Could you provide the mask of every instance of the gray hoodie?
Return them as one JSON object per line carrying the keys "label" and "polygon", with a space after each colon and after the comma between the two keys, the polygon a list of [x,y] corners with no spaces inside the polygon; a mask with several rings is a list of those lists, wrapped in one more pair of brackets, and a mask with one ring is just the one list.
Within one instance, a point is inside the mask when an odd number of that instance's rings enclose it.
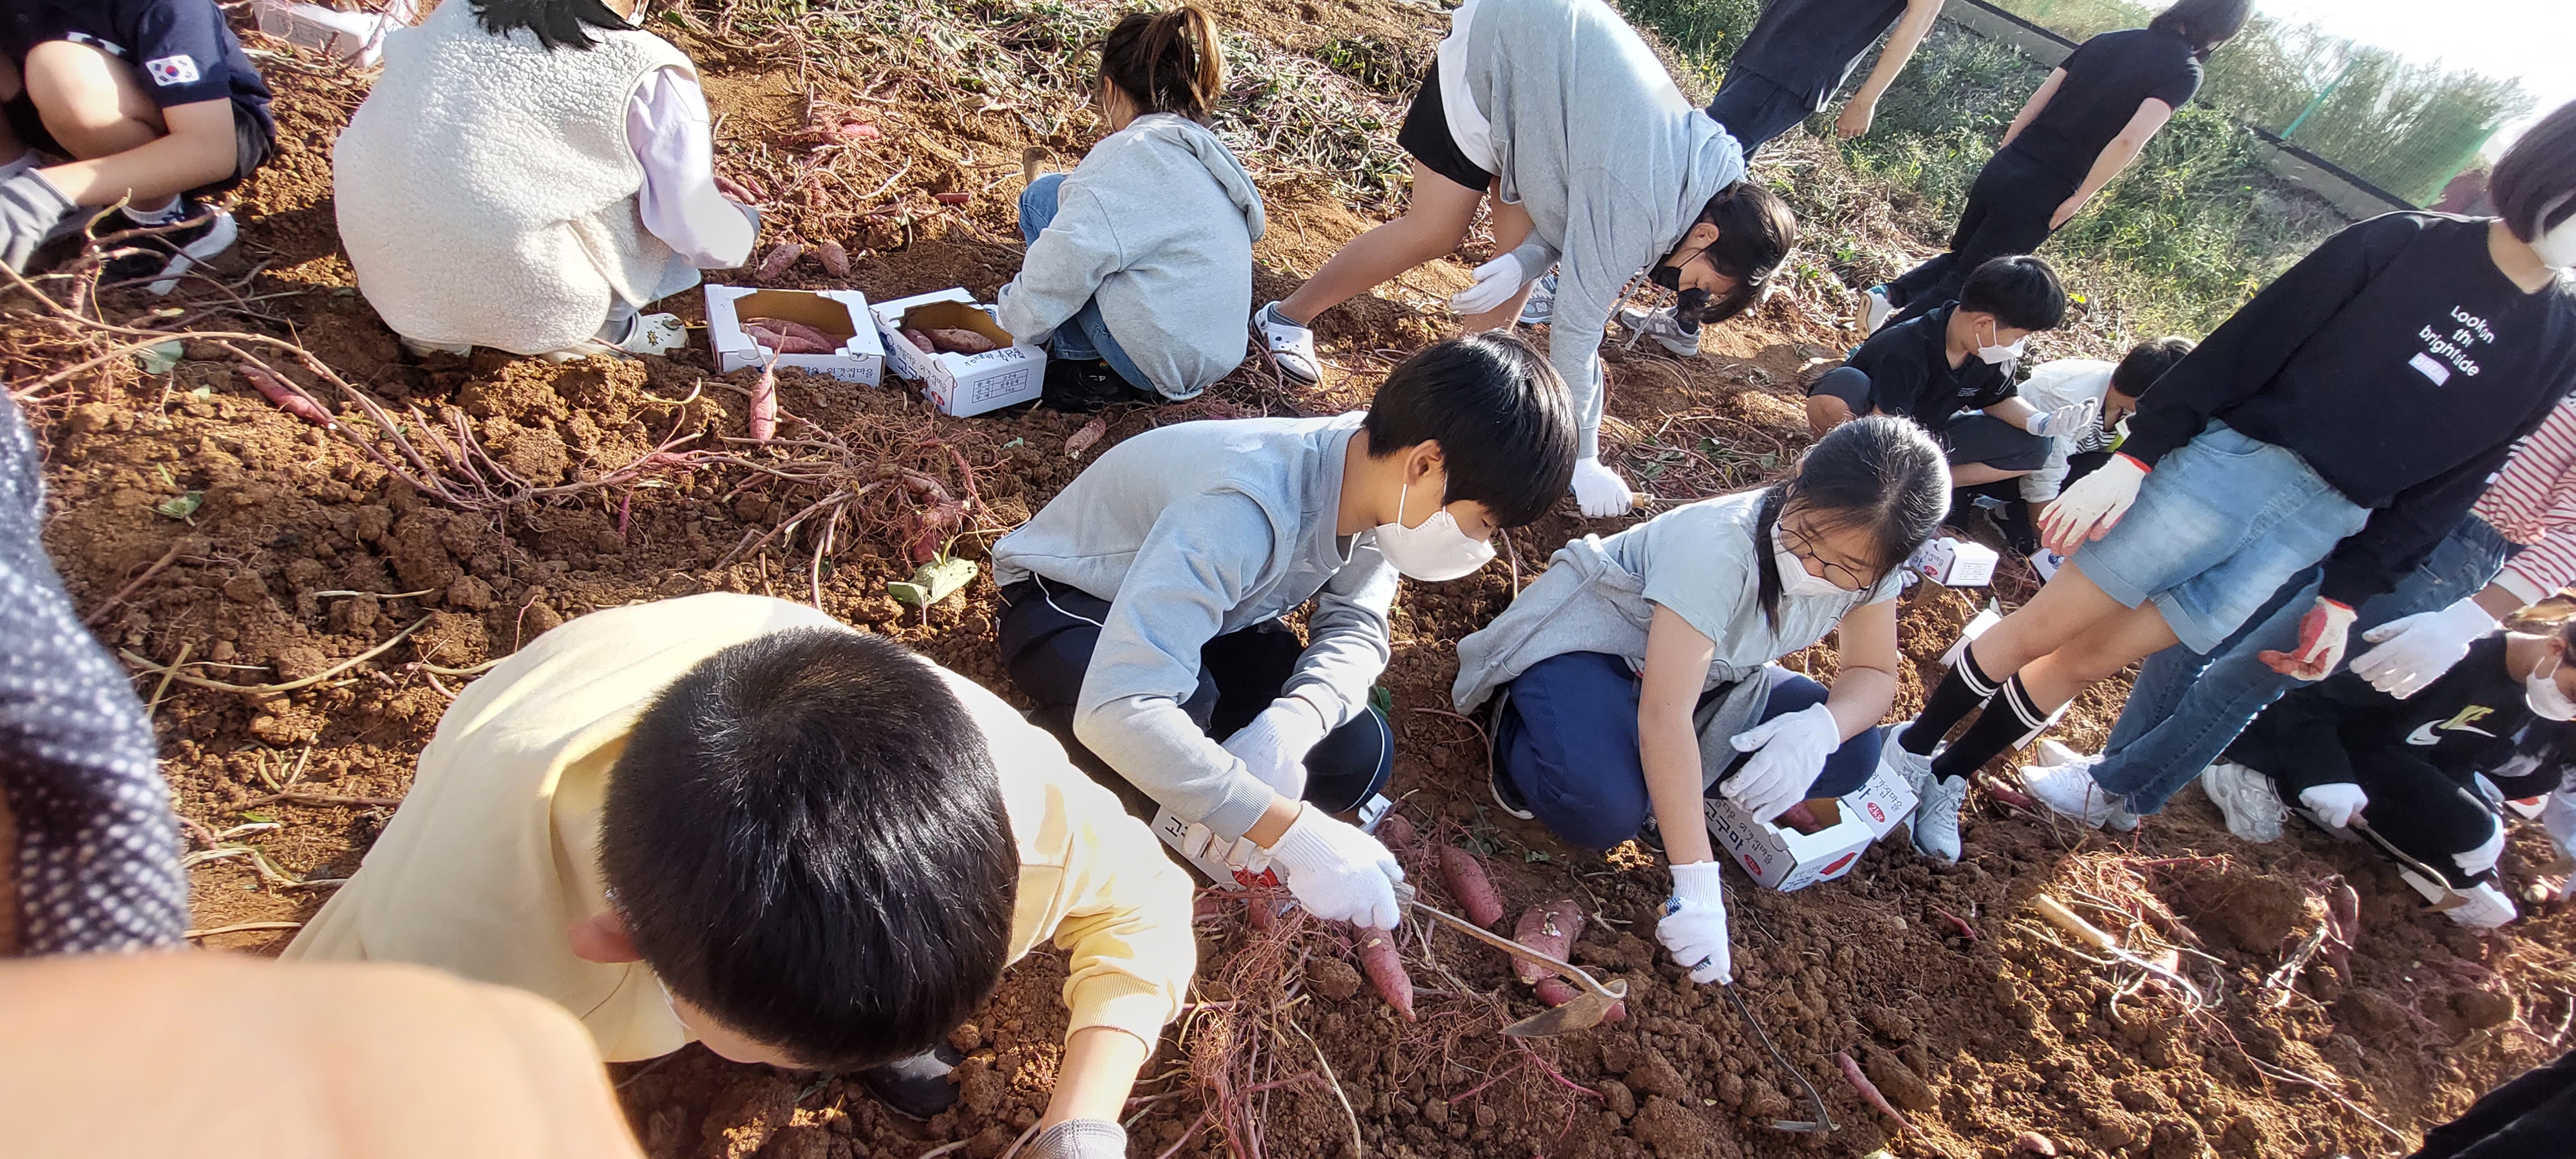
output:
{"label": "gray hoodie", "polygon": [[1156,114],[1140,117],[1096,146],[1059,186],[1059,213],[1028,249],[1022,271],[997,297],[998,324],[1025,343],[1041,343],[1095,297],[1112,336],[1162,396],[1191,398],[1240,365],[1246,353],[1244,321],[1251,313],[1252,244],[1263,235],[1267,223],[1258,192],[1246,170],[1210,130],[1177,114]]}
{"label": "gray hoodie", "polygon": [[1596,458],[1604,395],[1597,350],[1626,284],[1674,249],[1711,197],[1746,173],[1741,149],[1719,124],[1688,102],[1636,32],[1601,0],[1480,0],[1469,29],[1467,78],[1476,102],[1491,124],[1503,200],[1521,204],[1535,222],[1530,238],[1514,252],[1530,277],[1557,265],[1560,275],[1549,339],[1551,361],[1572,388],[1582,416],[1581,454]]}
{"label": "gray hoodie", "polygon": [[1337,530],[1345,453],[1365,413],[1328,418],[1186,422],[1136,435],[1104,454],[1024,525],[998,541],[991,552],[995,583],[1004,587],[1038,575],[1111,602],[1075,707],[1074,734],[1112,768],[1182,818],[1232,841],[1258,820],[1273,791],[1193,722],[1180,706],[1197,687],[1202,647],[1213,638],[1282,616],[1312,600],[1306,647],[1282,693],[1300,694],[1336,729],[1366,710],[1368,691],[1390,656],[1388,618],[1399,580],[1367,530],[1345,540]]}

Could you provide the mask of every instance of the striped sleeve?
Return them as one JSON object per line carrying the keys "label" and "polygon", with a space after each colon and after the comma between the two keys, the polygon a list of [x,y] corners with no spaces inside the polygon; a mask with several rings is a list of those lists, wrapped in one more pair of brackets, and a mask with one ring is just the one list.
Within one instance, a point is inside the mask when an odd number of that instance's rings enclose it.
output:
{"label": "striped sleeve", "polygon": [[2526,603],[2537,603],[2576,580],[2576,399],[2561,403],[2516,450],[2476,504],[2473,512],[2499,531],[2506,540],[2523,546],[2496,580]]}

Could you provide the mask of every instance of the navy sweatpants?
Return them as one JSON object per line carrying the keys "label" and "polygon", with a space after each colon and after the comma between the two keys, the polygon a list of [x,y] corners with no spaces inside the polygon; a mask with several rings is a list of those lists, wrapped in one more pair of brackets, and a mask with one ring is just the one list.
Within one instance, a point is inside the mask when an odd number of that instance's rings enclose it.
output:
{"label": "navy sweatpants", "polygon": [[[1580,651],[1553,657],[1535,664],[1508,685],[1508,698],[1494,718],[1495,764],[1540,821],[1561,839],[1587,848],[1605,849],[1636,836],[1652,809],[1644,778],[1638,728],[1641,681],[1623,657]],[[1879,761],[1881,730],[1871,729],[1846,741],[1829,756],[1806,798],[1837,797],[1866,783]],[[1826,701],[1827,687],[1774,664],[1764,669],[1771,685],[1763,721]],[[1749,754],[1739,754],[1708,791],[1739,771]]]}

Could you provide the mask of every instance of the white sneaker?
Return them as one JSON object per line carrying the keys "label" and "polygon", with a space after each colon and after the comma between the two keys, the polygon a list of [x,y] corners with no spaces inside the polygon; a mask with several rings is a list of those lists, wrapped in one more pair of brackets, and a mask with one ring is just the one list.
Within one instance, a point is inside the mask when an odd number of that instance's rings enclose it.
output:
{"label": "white sneaker", "polygon": [[1273,302],[1256,311],[1251,318],[1251,325],[1275,366],[1287,377],[1309,384],[1320,382],[1320,360],[1316,351],[1313,331],[1310,327],[1298,325],[1279,315]]}
{"label": "white sneaker", "polygon": [[1914,754],[1900,745],[1897,740],[1914,722],[1909,721],[1883,727],[1880,769],[1892,779],[1906,785],[1920,796],[1931,777],[1931,756]]}
{"label": "white sneaker", "polygon": [[2098,828],[2108,821],[2117,799],[2100,788],[2091,775],[2090,762],[2052,766],[2023,766],[2018,774],[2026,791],[2043,806],[2054,812],[2092,828]]}
{"label": "white sneaker", "polygon": [[1673,308],[1667,307],[1649,311],[1643,311],[1623,305],[1614,313],[1618,324],[1634,333],[1628,344],[1632,348],[1637,337],[1651,337],[1666,350],[1680,357],[1695,357],[1700,351],[1700,330],[1684,331],[1675,320]]}
{"label": "white sneaker", "polygon": [[1896,310],[1887,296],[1885,285],[1872,287],[1864,292],[1862,328],[1865,335],[1874,335]]}
{"label": "white sneaker", "polygon": [[1533,285],[1518,318],[1519,323],[1527,325],[1545,325],[1551,323],[1553,302],[1558,286],[1558,273],[1552,268]]}
{"label": "white sneaker", "polygon": [[2211,764],[2200,777],[2204,791],[2221,812],[2231,833],[2250,842],[2267,844],[2282,837],[2287,811],[2271,778],[2239,764],[2223,760]]}
{"label": "white sneaker", "polygon": [[1929,777],[1911,824],[1911,837],[1916,851],[1954,865],[1962,854],[1961,813],[1970,783],[1963,777],[1954,776],[1932,781]]}

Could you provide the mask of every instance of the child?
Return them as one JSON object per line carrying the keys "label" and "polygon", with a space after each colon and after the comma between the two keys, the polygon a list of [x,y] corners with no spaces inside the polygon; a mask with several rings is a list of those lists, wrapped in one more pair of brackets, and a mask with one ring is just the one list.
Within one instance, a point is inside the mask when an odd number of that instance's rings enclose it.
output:
{"label": "child", "polygon": [[1953,513],[1958,514],[1971,498],[1990,497],[2006,504],[1997,522],[2018,554],[2030,556],[2042,551],[2035,531],[2038,514],[2067,484],[2099,467],[2124,435],[2124,423],[2153,382],[2195,348],[2190,339],[2170,336],[2137,344],[2119,363],[2089,359],[2060,359],[2036,366],[2018,388],[2019,400],[2036,413],[2070,412],[2086,419],[2061,430],[2054,421],[2049,422],[2047,459],[2038,468],[2015,478],[1972,487],[1963,485],[1953,499]]}
{"label": "child", "polygon": [[1912,419],[1945,446],[1955,484],[1978,485],[2026,474],[2046,464],[2055,433],[2076,430],[2092,417],[2090,404],[2070,404],[2042,412],[2016,396],[2012,375],[2029,334],[2056,328],[2063,320],[2067,298],[2055,272],[2041,259],[2025,255],[1995,258],[1977,269],[1962,288],[1958,301],[1879,332],[1854,351],[1846,365],[1820,376],[1809,388],[1806,407],[1812,432],[1819,436],[1859,415],[1886,414]]}
{"label": "child", "polygon": [[2576,645],[2576,620],[2543,635],[2508,633],[2482,639],[2443,677],[2404,701],[2370,687],[2360,675],[2347,672],[2290,693],[2257,717],[2207,775],[2211,794],[2238,832],[2260,832],[2265,812],[2276,835],[2282,797],[2293,798],[2318,823],[2339,831],[2358,818],[2406,857],[2442,875],[2436,882],[2409,868],[2400,875],[2430,900],[2441,901],[2456,892],[2470,903],[2446,911],[2454,921],[2481,929],[2504,925],[2518,915],[2514,904],[2495,883],[2494,869],[2507,835],[2472,779],[2483,770],[2501,767],[2515,751],[2514,736],[2535,720],[2576,721],[2576,664],[2567,663],[2569,646]]}
{"label": "child", "polygon": [[[2265,289],[2162,378],[2134,416],[2119,455],[2060,495],[2041,520],[2047,547],[2074,556],[2035,598],[1973,641],[1887,755],[1905,775],[1928,786],[1917,824],[1939,830],[1931,847],[1956,851],[1954,826],[1970,773],[2033,739],[2081,689],[2177,642],[2209,656],[2299,571],[2324,560],[2319,599],[2302,617],[2294,650],[2263,655],[2275,669],[2313,681],[2339,664],[2356,605],[2393,587],[2459,520],[2513,447],[2576,385],[2576,289],[2556,269],[2576,261],[2576,105],[2535,126],[2497,163],[2492,186],[2503,220],[2395,212],[2343,230]],[[1983,707],[1992,708],[1936,758],[1934,752],[1952,728]]]}
{"label": "child", "polygon": [[1972,185],[1948,251],[1865,295],[1863,328],[1873,333],[1886,319],[1916,316],[1951,299],[1966,275],[1994,255],[2034,251],[2128,165],[2201,85],[2203,65],[2217,48],[2239,32],[2251,14],[2253,0],[2179,0],[2143,28],[2106,33],[2090,38],[2049,75],[2006,129],[1999,148]]}
{"label": "child", "polygon": [[0,260],[21,271],[38,245],[86,224],[81,209],[125,205],[97,230],[103,236],[146,227],[156,233],[116,240],[102,275],[109,282],[145,284],[152,294],[166,294],[195,266],[227,250],[239,235],[231,215],[208,202],[245,180],[272,156],[275,130],[269,109],[271,95],[213,0],[127,0],[114,4],[19,0],[0,12],[0,228]]}
{"label": "child", "polygon": [[[1177,423],[1129,439],[1104,454],[1027,523],[993,546],[993,571],[1006,605],[997,634],[1006,670],[1037,707],[1032,718],[1100,761],[1192,828],[1184,848],[1208,846],[1243,868],[1265,857],[1293,894],[1320,918],[1391,929],[1402,872],[1375,839],[1332,816],[1363,804],[1392,774],[1392,736],[1368,695],[1391,653],[1388,617],[1400,575],[1437,583],[1470,574],[1492,558],[1494,531],[1535,521],[1565,489],[1575,454],[1575,422],[1566,388],[1538,353],[1507,334],[1436,343],[1391,371],[1366,412],[1321,419]],[[1304,646],[1282,618],[1313,599]]]}
{"label": "child", "polygon": [[1049,1132],[1111,1136],[1135,1073],[1178,1006],[1194,967],[1188,881],[1110,794],[1070,768],[1056,743],[987,691],[888,642],[781,599],[717,593],[595,612],[548,632],[466,689],[444,718],[407,797],[357,872],[296,937],[287,958],[405,960],[534,991],[580,1016],[609,1062],[656,1057],[696,1040],[732,1060],[858,1074],[893,1110],[926,1119],[955,1100],[946,1036],[990,996],[1005,966],[1048,936],[1069,955],[1070,1036],[1046,1121]]}
{"label": "child", "polygon": [[188,883],[152,729],[126,673],[89,632],[43,548],[42,459],[14,401],[0,398],[0,638],[9,644],[0,650],[0,956],[179,948],[188,925]]}
{"label": "child", "polygon": [[1744,178],[1742,152],[1724,129],[1689,105],[1638,34],[1602,0],[1472,0],[1453,12],[1453,28],[1397,139],[1413,156],[1413,198],[1404,216],[1352,241],[1290,297],[1255,313],[1254,328],[1282,373],[1308,383],[1321,379],[1311,323],[1319,313],[1460,246],[1490,189],[1497,257],[1477,268],[1475,286],[1451,299],[1469,333],[1509,326],[1531,281],[1562,260],[1548,357],[1573,391],[1581,424],[1581,453],[1572,483],[1584,515],[1598,517],[1625,513],[1633,502],[1626,481],[1597,457],[1605,388],[1597,350],[1614,307],[1641,271],[1659,285],[1707,299],[1703,321],[1721,321],[1742,311],[1795,241],[1796,222],[1778,196]]}
{"label": "child", "polygon": [[[1722,793],[1764,821],[1806,798],[1841,796],[1865,783],[1879,762],[1877,725],[1896,693],[1898,565],[1934,533],[1946,508],[1949,479],[1938,447],[1911,422],[1874,416],[1840,426],[1812,446],[1787,483],[1685,505],[1611,537],[1570,542],[1498,619],[1461,641],[1453,701],[1465,712],[1495,696],[1493,792],[1499,805],[1579,846],[1608,849],[1655,822],[1672,868],[1675,902],[1659,925],[1660,939],[1697,982],[1732,981],[1725,912],[1702,797]],[[1775,663],[1838,629],[1841,643],[1832,690]]]}
{"label": "child", "polygon": [[641,315],[641,307],[698,284],[698,269],[740,266],[755,241],[755,214],[725,198],[713,173],[710,125],[693,65],[675,46],[637,27],[642,0],[466,0],[439,5],[420,26],[387,36],[383,72],[335,146],[334,167],[338,230],[366,298],[415,355],[469,352],[476,346],[554,357],[665,353],[685,343],[685,331],[671,314]]}
{"label": "child", "polygon": [[1022,271],[997,297],[999,325],[1025,343],[1052,342],[1045,397],[1050,408],[1087,411],[1123,397],[1190,399],[1241,364],[1245,350],[1230,321],[1250,310],[1252,249],[1266,227],[1259,192],[1240,163],[1205,125],[1224,86],[1218,32],[1204,9],[1188,5],[1156,14],[1132,13],[1120,20],[1102,44],[1096,97],[1110,132],[1071,174],[1041,175],[1020,197],[1021,229],[1029,247]]}

